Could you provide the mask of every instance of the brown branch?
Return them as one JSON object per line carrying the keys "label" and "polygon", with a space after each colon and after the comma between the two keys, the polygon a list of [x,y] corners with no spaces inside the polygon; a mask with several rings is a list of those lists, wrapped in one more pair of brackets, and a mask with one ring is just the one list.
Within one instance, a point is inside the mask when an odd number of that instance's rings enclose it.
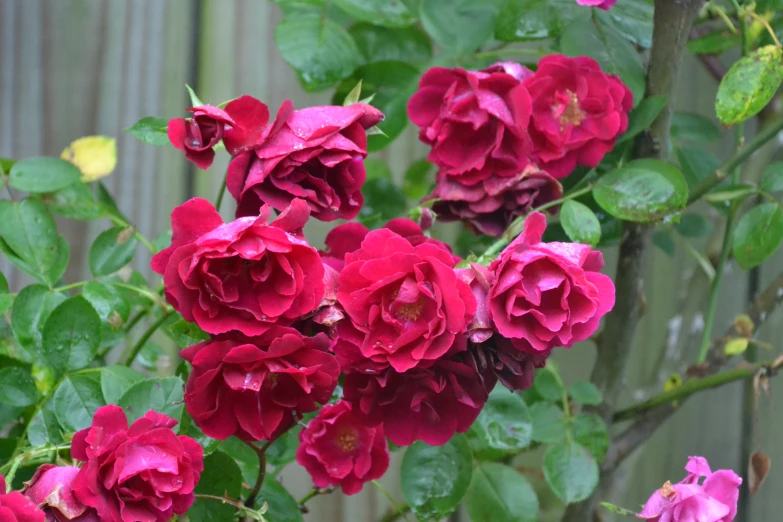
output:
{"label": "brown branch", "polygon": [[250,442],[242,441],[256,453],[259,461],[259,469],[256,482],[245,501],[245,506],[252,507],[263,485],[266,473],[266,451],[273,441],[267,441],[261,448]]}

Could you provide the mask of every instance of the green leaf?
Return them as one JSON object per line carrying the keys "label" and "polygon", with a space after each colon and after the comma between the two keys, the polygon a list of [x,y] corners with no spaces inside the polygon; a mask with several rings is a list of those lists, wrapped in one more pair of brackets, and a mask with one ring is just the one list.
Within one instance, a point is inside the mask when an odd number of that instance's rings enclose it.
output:
{"label": "green leaf", "polygon": [[142,142],[157,146],[163,146],[169,144],[167,131],[168,121],[162,118],[156,117],[144,117],[131,126],[123,130],[129,133],[134,137]]}
{"label": "green leaf", "polygon": [[28,424],[27,433],[27,438],[32,447],[37,447],[48,445],[54,445],[63,443],[62,431],[54,411],[54,400],[50,399],[44,405],[32,418]]}
{"label": "green leaf", "polygon": [[680,216],[680,221],[675,226],[675,228],[683,237],[696,238],[709,236],[713,230],[713,222],[701,214],[687,213]]}
{"label": "green leaf", "polygon": [[685,140],[689,141],[710,143],[720,139],[721,133],[719,128],[713,121],[702,115],[696,113],[680,112],[675,112],[672,117],[671,126],[671,137],[678,140]]}
{"label": "green leaf", "polygon": [[601,506],[605,509],[613,513],[623,516],[631,516],[636,517],[638,514],[627,509],[616,506],[607,502],[601,502]]}
{"label": "green leaf", "polygon": [[643,99],[646,84],[645,71],[641,63],[639,55],[631,43],[621,34],[617,30],[598,21],[588,20],[571,23],[564,31],[560,41],[563,54],[576,57],[585,55],[594,58],[600,65],[603,72],[618,75],[632,92],[636,103]]}
{"label": "green leaf", "polygon": [[298,435],[301,430],[301,426],[296,426],[274,440],[267,450],[266,454],[268,464],[278,467],[283,466],[295,460],[297,450],[299,443]]}
{"label": "green leaf", "polygon": [[479,463],[473,474],[473,478],[465,498],[465,505],[472,522],[536,522],[538,518],[539,505],[536,493],[524,477],[511,467],[496,463]]}
{"label": "green leaf", "polygon": [[473,52],[487,42],[493,34],[498,10],[497,2],[486,0],[421,0],[419,11],[422,25],[427,33],[441,46],[446,54],[458,56]]}
{"label": "green leaf", "polygon": [[167,328],[166,331],[167,335],[175,341],[180,348],[184,348],[208,339],[211,337],[194,323],[187,322],[183,319],[180,319]]}
{"label": "green leaf", "polygon": [[261,492],[259,502],[266,502],[268,506],[268,510],[265,515],[267,520],[277,522],[303,522],[303,517],[297,502],[285,488],[282,484],[275,479],[269,477],[264,483]]}
{"label": "green leaf", "polygon": [[652,244],[658,248],[670,257],[673,258],[676,252],[676,245],[668,230],[656,230],[652,237]]}
{"label": "green leaf", "polygon": [[35,193],[53,192],[79,182],[81,178],[81,172],[76,166],[69,162],[59,158],[47,157],[36,157],[22,160],[15,163],[9,173],[9,182],[10,186],[19,190]]}
{"label": "green leaf", "polygon": [[470,485],[472,469],[472,455],[469,445],[462,436],[456,435],[443,446],[432,447],[420,441],[416,442],[406,450],[403,460],[401,472],[401,483],[403,495],[411,508],[418,518],[424,520],[443,517],[456,510]]}
{"label": "green leaf", "polygon": [[391,27],[401,27],[408,26],[416,21],[416,13],[410,9],[406,2],[399,0],[390,1],[388,0],[334,0],[335,4],[346,13],[358,20],[371,23],[377,25]]}
{"label": "green leaf", "polygon": [[88,185],[81,183],[77,183],[68,186],[56,192],[41,195],[41,200],[50,211],[71,219],[86,221],[94,220],[104,216],[105,212],[102,206],[96,202],[95,198]]}
{"label": "green leaf", "polygon": [[783,241],[783,213],[778,203],[763,203],[749,210],[740,220],[735,229],[733,237],[733,253],[740,267],[747,270],[759,265],[773,254],[780,246]]}
{"label": "green leaf", "polygon": [[[212,453],[204,458],[204,470],[195,489],[196,495],[208,495],[238,499],[240,495],[242,486],[242,478],[240,470],[234,460],[228,455],[219,450]],[[196,498],[187,515],[190,522],[212,522],[232,520],[236,508],[232,506],[213,499]]]}
{"label": "green leaf", "polygon": [[473,451],[479,458],[492,460],[516,453],[528,447],[532,439],[532,420],[529,409],[520,396],[510,392],[504,388],[497,387],[490,395],[488,400],[477,419],[471,427],[468,433],[468,440]]}
{"label": "green leaf", "polygon": [[544,39],[559,36],[568,24],[578,20],[589,20],[591,11],[568,0],[506,0],[500,10],[501,14],[498,18],[495,30],[495,38],[507,42]]}
{"label": "green leaf", "polygon": [[16,162],[16,160],[0,157],[0,176],[8,173]]}
{"label": "green leaf", "polygon": [[370,228],[377,228],[381,226],[388,220],[402,215],[407,210],[407,200],[399,188],[391,181],[381,178],[367,180],[362,189],[365,201],[359,215],[358,220]]}
{"label": "green leaf", "polygon": [[117,290],[113,286],[97,281],[91,281],[84,286],[82,290],[82,296],[90,303],[97,313],[102,322],[112,330],[118,330],[129,319],[130,311],[130,305]]}
{"label": "green leaf", "polygon": [[696,39],[688,41],[688,47],[691,52],[695,54],[718,54],[741,45],[741,36],[739,32],[732,32],[727,28],[721,28]]}
{"label": "green leaf", "polygon": [[594,10],[594,14],[605,23],[614,27],[623,35],[632,42],[644,48],[650,48],[652,43],[653,23],[653,4],[645,0],[623,0],[608,11]]}
{"label": "green leaf", "polygon": [[184,411],[180,420],[179,430],[179,434],[188,436],[192,438],[201,445],[204,451],[204,455],[208,455],[217,450],[220,445],[221,441],[212,438],[205,435],[195,424],[191,416]]}
{"label": "green leaf", "polygon": [[755,115],[768,104],[777,91],[783,81],[783,50],[774,45],[769,45],[758,49],[735,62],[723,78],[718,89],[716,105],[717,116],[724,125],[732,125],[746,120]]}
{"label": "green leaf", "polygon": [[97,368],[96,371],[81,373],[66,377],[57,389],[54,395],[53,409],[59,423],[66,432],[75,432],[90,426],[94,415],[98,408],[105,405],[100,382],[100,373]]}
{"label": "green leaf", "polygon": [[94,359],[100,344],[101,336],[101,322],[97,313],[85,298],[81,296],[76,296],[68,299],[55,308],[47,319],[43,329],[43,353],[49,365],[59,374],[83,368],[89,365]]}
{"label": "green leaf", "polygon": [[352,26],[349,30],[365,63],[369,63],[385,61],[403,61],[411,64],[428,62],[432,57],[432,46],[429,38],[422,30],[415,26],[403,28],[389,28],[376,26],[365,23],[359,23]]}
{"label": "green leaf", "polygon": [[9,248],[25,263],[26,267],[18,266],[23,270],[40,281],[49,284],[54,284],[57,280],[51,280],[49,273],[60,259],[59,244],[59,238],[54,220],[41,202],[33,199],[26,199],[17,203],[5,200],[0,202],[0,235]]}
{"label": "green leaf", "polygon": [[713,153],[705,149],[693,147],[685,146],[676,148],[678,160],[683,174],[688,184],[689,188],[694,187],[707,177],[718,169],[721,164],[721,160]]}
{"label": "green leaf", "polygon": [[564,389],[560,381],[553,371],[546,367],[536,371],[535,373],[533,386],[542,398],[552,402],[558,402],[562,401]]}
{"label": "green leaf", "polygon": [[545,478],[550,487],[557,497],[567,504],[578,502],[584,500],[590,496],[597,486],[599,477],[597,464],[588,451],[579,444],[565,442],[548,448],[544,456],[543,469]]}
{"label": "green leaf", "polygon": [[765,169],[762,175],[761,186],[762,190],[769,192],[776,192],[783,191],[783,162],[778,162],[768,165]]}
{"label": "green leaf", "polygon": [[191,107],[198,107],[206,104],[204,103],[190,86],[186,84],[186,89],[189,95],[191,102]]}
{"label": "green leaf", "polygon": [[34,381],[29,372],[23,368],[14,366],[9,366],[4,368],[0,368],[0,397],[2,397],[3,402],[10,406],[25,407],[36,403],[38,399],[39,394]]}
{"label": "green leaf", "polygon": [[601,461],[605,456],[609,446],[610,441],[608,428],[605,422],[598,415],[582,413],[573,417],[571,427],[575,441],[588,449],[588,450],[596,461]]}
{"label": "green leaf", "polygon": [[256,452],[254,451],[236,437],[231,437],[221,442],[219,449],[232,457],[240,468],[243,481],[248,484],[253,484],[257,477],[259,464]]}
{"label": "green leaf", "polygon": [[585,381],[577,381],[569,385],[568,394],[573,401],[579,404],[591,405],[596,406],[602,404],[602,397],[600,391],[592,383]]}
{"label": "green leaf", "polygon": [[133,384],[116,403],[125,410],[130,423],[144,416],[150,409],[175,419],[180,419],[183,408],[183,391],[184,383],[180,377],[169,377],[165,378],[155,378],[142,380]]}
{"label": "green leaf", "polygon": [[415,200],[419,200],[430,193],[434,185],[435,178],[431,175],[434,165],[423,158],[411,164],[404,176],[402,189],[404,194],[409,198]]}
{"label": "green leaf", "polygon": [[1,271],[0,273],[0,315],[1,315],[10,310],[13,304],[13,296],[10,295],[8,283],[5,277]]}
{"label": "green leaf", "polygon": [[583,204],[573,200],[568,200],[562,204],[559,212],[561,225],[568,236],[573,242],[586,244],[594,246],[599,243],[601,236],[601,226],[598,219],[590,208]]}
{"label": "green leaf", "polygon": [[112,274],[129,263],[136,252],[137,240],[131,228],[114,227],[101,233],[90,247],[88,258],[89,266],[93,275],[97,277]]}
{"label": "green leaf", "polygon": [[355,43],[346,30],[331,20],[317,13],[305,13],[282,19],[275,30],[275,40],[283,57],[296,72],[305,90],[316,91],[327,89],[351,74],[360,62],[360,55]]}
{"label": "green leaf", "polygon": [[116,404],[132,385],[144,379],[142,374],[130,368],[116,365],[101,368],[101,388],[104,399],[107,404]]}
{"label": "green leaf", "polygon": [[553,444],[562,441],[566,436],[566,429],[565,418],[562,410],[552,403],[544,402],[537,402],[531,406],[530,411],[533,424],[532,440],[536,442]]}
{"label": "green leaf", "polygon": [[634,137],[649,128],[667,104],[669,99],[665,96],[652,96],[642,100],[637,107],[634,108],[629,115],[629,121],[627,130],[617,138],[617,143],[622,143]]}
{"label": "green leaf", "polygon": [[597,203],[610,214],[624,220],[640,222],[653,222],[684,208],[688,199],[688,185],[681,172],[674,167],[661,161],[649,159],[642,159],[632,161],[620,168],[614,170],[599,178],[593,191],[593,195]]}
{"label": "green leaf", "polygon": [[383,161],[372,158],[366,158],[364,162],[366,173],[366,179],[368,180],[383,179],[392,182],[392,173],[390,167]]}
{"label": "green leaf", "polygon": [[18,343],[34,357],[42,357],[42,332],[46,321],[52,311],[67,299],[63,294],[51,291],[42,285],[31,285],[22,289],[14,301],[11,314],[12,318],[12,329]]}

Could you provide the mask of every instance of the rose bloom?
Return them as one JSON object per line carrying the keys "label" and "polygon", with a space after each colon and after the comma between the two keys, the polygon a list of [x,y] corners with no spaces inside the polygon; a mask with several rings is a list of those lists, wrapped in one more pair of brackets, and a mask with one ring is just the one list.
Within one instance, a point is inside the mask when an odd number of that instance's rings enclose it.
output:
{"label": "rose bloom", "polygon": [[0,474],[0,521],[5,522],[45,522],[45,514],[35,504],[18,491],[12,491],[6,494],[7,488],[5,478]]}
{"label": "rose bloom", "polygon": [[617,76],[603,73],[596,61],[588,57],[573,58],[562,55],[548,55],[540,60],[535,74],[523,82],[533,100],[529,131],[533,142],[533,160],[544,170],[556,178],[568,176],[578,164],[594,168],[615,145],[617,137],[627,129],[629,112],[633,106],[633,94]]}
{"label": "rose bloom", "polygon": [[554,178],[534,165],[529,163],[523,170],[512,176],[504,177],[493,175],[474,185],[464,185],[458,180],[449,176],[440,176],[434,192],[428,199],[437,198],[433,208],[439,220],[447,222],[454,221],[463,221],[474,233],[497,237],[501,236],[511,222],[517,217],[526,215],[531,209],[561,198],[563,193],[562,185]]}
{"label": "rose bloom", "polygon": [[249,338],[236,333],[220,336],[185,349],[180,355],[194,367],[186,382],[185,402],[187,411],[205,434],[216,439],[223,440],[233,435],[248,441],[271,440],[294,423],[304,413],[315,411],[320,404],[328,402],[336,386],[340,368],[334,356],[327,352],[330,342],[325,333],[308,338],[292,328],[274,327],[258,337]]}
{"label": "rose bloom", "polygon": [[597,7],[605,10],[609,10],[618,0],[576,0],[579,5]]}
{"label": "rose bloom", "polygon": [[518,64],[505,62],[496,64],[480,71],[470,71],[459,68],[434,67],[425,72],[420,81],[418,90],[408,102],[407,110],[410,120],[420,128],[420,140],[432,147],[427,159],[437,165],[442,175],[457,179],[465,185],[475,184],[493,175],[504,177],[512,176],[522,171],[528,161],[531,145],[527,129],[531,113],[531,98],[521,81],[533,73]]}
{"label": "rose bloom", "polygon": [[72,482],[73,494],[85,505],[96,509],[101,521],[120,522],[148,521],[153,522],[166,522],[176,514],[184,514],[194,502],[194,489],[203,470],[203,448],[190,437],[175,434],[171,428],[177,424],[176,420],[152,410],[129,426],[124,412],[119,406],[109,405],[98,409],[89,428],[77,432],[72,439],[71,457],[86,462]]}
{"label": "rose bloom", "polygon": [[42,508],[48,522],[101,522],[95,509],[84,505],[74,494],[72,490],[72,484],[81,469],[73,466],[58,467],[52,464],[44,464],[37,469],[30,481],[26,482],[23,494],[33,502]]}
{"label": "rose bloom", "polygon": [[255,216],[263,203],[281,211],[297,197],[307,202],[314,218],[324,221],[355,218],[363,204],[362,189],[366,176],[363,160],[367,155],[366,130],[382,120],[384,114],[368,104],[358,103],[347,106],[317,106],[294,111],[291,102],[287,100],[281,108],[276,120],[262,140],[253,150],[236,157],[229,166],[227,174],[227,188],[238,203],[237,216]]}
{"label": "rose bloom", "polygon": [[152,269],[164,277],[166,299],[188,321],[195,322],[205,331],[215,334],[238,330],[248,335],[259,335],[275,324],[290,324],[304,314],[314,311],[324,296],[324,268],[317,251],[308,245],[301,232],[309,213],[307,203],[296,200],[269,225],[270,208],[263,207],[259,216],[242,218],[225,224],[213,206],[204,199],[195,198],[174,209],[172,216],[173,237],[171,245],[152,258]]}
{"label": "rose bloom", "polygon": [[316,487],[340,486],[344,494],[352,495],[361,491],[364,483],[381,478],[388,468],[390,460],[389,450],[382,426],[367,427],[352,413],[350,404],[341,400],[338,404],[324,406],[299,434],[300,444],[297,449],[296,456],[297,462],[306,469],[311,476]]}
{"label": "rose bloom", "polygon": [[[689,461],[685,469],[689,472],[684,480],[674,485],[667,482],[649,498],[638,518],[659,522],[732,522],[736,516],[739,491],[742,479],[731,470],[719,470],[713,473],[704,457],[689,457]],[[706,478],[700,486],[701,478]]]}
{"label": "rose bloom", "polygon": [[590,246],[576,243],[542,243],[541,238],[547,224],[543,214],[536,212],[527,216],[522,234],[511,243],[489,267],[494,274],[494,282],[488,293],[488,303],[493,323],[497,331],[521,349],[545,352],[556,346],[568,347],[591,336],[598,328],[601,317],[614,308],[615,288],[611,279],[598,271],[604,266],[601,251],[593,251]]}
{"label": "rose bloom", "polygon": [[475,311],[476,303],[469,286],[458,278],[453,269],[455,262],[453,256],[441,246],[424,241],[414,247],[411,241],[385,227],[368,233],[357,251],[345,254],[345,265],[340,273],[337,299],[354,327],[362,336],[361,351],[363,356],[376,362],[389,363],[396,371],[404,372],[422,363],[440,358],[451,348],[457,335],[463,334]]}
{"label": "rose bloom", "polygon": [[258,100],[249,96],[243,96],[228,103],[224,110],[210,105],[204,105],[187,109],[194,114],[190,119],[176,118],[168,121],[168,137],[173,146],[185,153],[187,159],[201,169],[206,169],[212,164],[215,155],[214,148],[222,139],[228,152],[234,156],[253,145],[260,139],[269,119],[268,107]]}

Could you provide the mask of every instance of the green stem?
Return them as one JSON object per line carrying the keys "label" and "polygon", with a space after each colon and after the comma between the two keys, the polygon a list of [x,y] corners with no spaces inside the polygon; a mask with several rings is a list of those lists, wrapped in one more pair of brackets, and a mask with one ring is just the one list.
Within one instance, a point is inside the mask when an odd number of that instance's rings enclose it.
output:
{"label": "green stem", "polygon": [[128,284],[110,281],[107,281],[107,283],[113,286],[138,293],[140,295],[149,299],[154,303],[163,306],[165,309],[166,304],[161,301],[160,295],[156,293],[149,290]]}
{"label": "green stem", "polygon": [[298,505],[300,506],[304,506],[308,501],[317,496],[321,494],[321,492],[322,492],[320,488],[313,488],[312,490],[305,495],[300,499],[298,501]]}
{"label": "green stem", "polygon": [[59,287],[57,287],[51,290],[54,292],[64,292],[77,288],[79,288],[86,285],[88,281],[82,281]]}
{"label": "green stem", "polygon": [[116,225],[125,228],[132,228],[134,237],[141,243],[153,254],[157,253],[157,250],[153,244],[147,239],[134,227],[126,220],[119,216],[110,213],[107,217]]}
{"label": "green stem", "polygon": [[407,505],[399,505],[382,485],[376,480],[372,480],[372,484],[383,494],[392,506],[395,511],[388,516],[384,516],[380,522],[391,522],[396,520],[401,517],[408,521],[407,513],[411,508]]}
{"label": "green stem", "polygon": [[222,183],[217,195],[215,205],[216,210],[219,212],[226,191],[227,185],[227,173],[223,179]]}
{"label": "green stem", "polygon": [[31,449],[31,451],[20,453],[13,459],[2,466],[0,466],[0,473],[1,473],[10,468],[10,470],[5,477],[10,487],[10,484],[17,468],[25,461],[41,455],[45,455],[54,452],[58,452],[65,449],[70,449],[70,444],[63,444],[65,445],[48,446]]}
{"label": "green stem", "polygon": [[157,330],[170,316],[174,314],[174,310],[169,310],[154,322],[147,329],[133,346],[129,349],[127,354],[123,353],[120,358],[119,364],[125,366],[131,366],[138,354],[146,343]]}

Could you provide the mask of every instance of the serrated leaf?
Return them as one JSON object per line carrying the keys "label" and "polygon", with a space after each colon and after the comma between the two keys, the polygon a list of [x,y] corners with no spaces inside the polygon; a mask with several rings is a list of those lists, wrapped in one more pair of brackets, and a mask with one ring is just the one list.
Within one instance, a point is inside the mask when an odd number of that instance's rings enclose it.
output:
{"label": "serrated leaf", "polygon": [[497,387],[490,395],[488,400],[477,419],[471,427],[468,433],[468,441],[475,455],[483,459],[492,459],[501,458],[509,454],[515,454],[529,446],[532,439],[532,420],[529,409],[520,396],[512,393],[504,388]]}
{"label": "serrated leaf", "polygon": [[161,146],[169,144],[169,140],[167,132],[168,123],[165,119],[157,117],[144,117],[131,126],[124,130],[142,142],[157,146]]}
{"label": "serrated leaf", "polygon": [[42,334],[45,322],[53,310],[67,298],[61,293],[52,291],[41,285],[31,285],[22,289],[14,301],[11,314],[12,318],[12,329],[17,342],[34,357],[43,357],[42,348]]}
{"label": "serrated leaf", "polygon": [[32,418],[28,424],[27,433],[27,439],[31,446],[36,447],[47,445],[55,445],[63,442],[62,431],[54,411],[54,399],[49,399]]}
{"label": "serrated leaf", "polygon": [[44,326],[42,339],[44,356],[49,365],[59,374],[83,368],[89,365],[95,357],[101,340],[101,321],[98,315],[86,299],[80,295],[68,299],[55,308],[49,316]]}
{"label": "serrated leaf", "polygon": [[385,61],[404,61],[408,63],[423,63],[429,61],[432,57],[432,45],[430,39],[422,30],[415,26],[403,28],[391,28],[381,27],[365,23],[359,23],[352,26],[349,30],[365,63],[371,63]]}
{"label": "serrated leaf", "polygon": [[130,368],[122,366],[108,366],[101,368],[101,388],[104,399],[107,404],[116,404],[129,388],[134,384],[144,379],[142,374]]}
{"label": "serrated leaf", "polygon": [[100,374],[97,368],[94,372],[88,372],[66,377],[57,389],[54,395],[54,411],[58,421],[66,432],[75,432],[90,426],[94,415],[98,408],[105,405],[100,385]]}
{"label": "serrated leaf", "polygon": [[746,120],[755,115],[768,104],[777,91],[783,81],[783,49],[773,45],[759,48],[735,62],[723,78],[718,89],[716,104],[716,110],[719,120],[725,125],[732,125]]}
{"label": "serrated leaf", "polygon": [[754,207],[742,216],[735,229],[733,236],[733,253],[740,267],[747,270],[759,265],[773,254],[780,246],[783,241],[783,213],[778,203],[764,203]]}
{"label": "serrated leaf", "polygon": [[608,428],[605,422],[598,415],[581,413],[575,416],[571,419],[571,428],[574,441],[586,447],[596,461],[601,461],[605,456],[609,446],[610,438]]}
{"label": "serrated leaf", "polygon": [[334,0],[335,5],[354,18],[361,21],[372,23],[376,25],[391,27],[402,27],[410,25],[416,21],[415,4],[414,10],[410,9],[407,3],[402,0],[388,1],[390,0]]}
{"label": "serrated leaf", "polygon": [[475,469],[470,487],[465,498],[465,505],[472,522],[537,522],[539,506],[536,493],[524,477],[512,468],[501,464],[493,463],[480,463]]}
{"label": "serrated leaf", "polygon": [[552,444],[562,441],[566,436],[566,429],[565,418],[562,410],[552,403],[544,402],[537,402],[530,407],[531,418],[533,425],[532,438],[535,442]]}
{"label": "serrated leaf", "polygon": [[584,8],[569,0],[506,0],[501,7],[495,30],[495,37],[500,40],[508,42],[544,39],[559,36],[568,24],[578,20],[586,20],[590,18],[590,10]]}
{"label": "serrated leaf", "polygon": [[545,368],[539,369],[535,372],[533,388],[538,392],[540,396],[549,401],[554,402],[558,402],[562,401],[564,389],[560,381],[552,370],[546,367]]}
{"label": "serrated leaf", "polygon": [[184,319],[180,319],[167,328],[166,333],[175,341],[180,348],[184,348],[208,339],[211,337],[194,323],[187,322]]}
{"label": "serrated leaf", "polygon": [[88,186],[82,183],[75,183],[56,192],[42,195],[41,200],[50,211],[68,218],[77,220],[88,221],[94,220],[104,216],[106,212],[101,205],[95,201],[95,197]]}
{"label": "serrated leaf", "polygon": [[22,160],[15,163],[9,173],[9,185],[19,190],[36,193],[53,192],[80,181],[81,173],[73,164],[58,158],[46,157],[37,157]]}
{"label": "serrated leaf", "polygon": [[570,399],[579,404],[591,405],[596,406],[602,404],[602,398],[601,393],[596,386],[589,382],[585,381],[576,381],[569,386],[568,392]]}
{"label": "serrated leaf", "polygon": [[91,245],[88,256],[89,267],[93,275],[97,277],[112,274],[129,263],[135,253],[138,241],[130,228],[114,227],[101,233]]}
{"label": "serrated leaf", "polygon": [[[239,498],[242,486],[242,480],[241,473],[237,465],[231,457],[219,450],[212,453],[204,458],[204,470],[195,489],[196,494],[207,495],[235,499]],[[197,498],[187,514],[190,522],[214,522],[226,520],[231,520],[236,509],[232,506],[217,500],[201,498]]]}
{"label": "serrated leaf", "polygon": [[179,377],[160,378],[146,379],[135,383],[124,393],[117,403],[125,410],[130,423],[143,416],[150,410],[165,414],[174,419],[180,419],[184,405],[183,403],[184,383]]}
{"label": "serrated leaf", "polygon": [[582,445],[566,442],[549,447],[544,456],[543,468],[545,479],[556,496],[566,504],[579,502],[589,497],[598,485],[598,466],[588,451]]}
{"label": "serrated leaf", "polygon": [[60,259],[60,243],[59,238],[54,220],[40,200],[26,199],[17,203],[5,200],[0,202],[0,237],[11,250],[26,266],[19,266],[30,275],[42,282],[52,285],[57,281],[51,279],[50,272]]}
{"label": "serrated leaf", "polygon": [[458,56],[474,51],[483,45],[493,34],[498,13],[498,7],[497,2],[485,0],[422,0],[419,9],[419,13],[422,25],[427,33],[442,47],[445,53]]}
{"label": "serrated leaf", "polygon": [[17,407],[25,407],[36,403],[39,397],[39,394],[32,377],[29,371],[23,368],[14,366],[9,366],[4,368],[0,368],[0,396],[5,404]]}
{"label": "serrated leaf", "polygon": [[280,522],[303,522],[303,517],[297,501],[292,496],[281,483],[274,479],[269,479],[264,482],[259,499],[259,503],[266,502],[268,509],[265,515],[269,521]]}
{"label": "serrated leaf", "polygon": [[560,222],[564,230],[570,239],[575,242],[594,246],[599,243],[601,236],[601,226],[598,219],[590,208],[583,204],[573,200],[568,200],[562,204],[559,212]]}

